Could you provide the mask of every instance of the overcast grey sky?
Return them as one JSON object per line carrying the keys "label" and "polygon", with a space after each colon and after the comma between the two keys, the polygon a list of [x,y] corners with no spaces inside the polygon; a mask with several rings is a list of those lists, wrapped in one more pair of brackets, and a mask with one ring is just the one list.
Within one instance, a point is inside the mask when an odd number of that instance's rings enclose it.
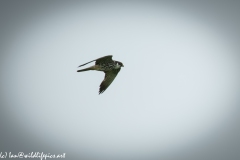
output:
{"label": "overcast grey sky", "polygon": [[[239,122],[240,60],[239,54],[240,26],[240,3],[235,2],[201,1],[192,2],[182,1],[132,1],[100,2],[90,1],[10,1],[0,1],[0,43],[0,72],[1,76],[0,85],[0,105],[1,109],[0,118],[0,131],[1,137],[0,152],[26,153],[37,152],[56,154],[66,153],[66,159],[112,159],[140,159],[149,160],[153,159],[176,160],[235,160],[240,158]],[[78,65],[106,55],[113,55],[114,60],[121,61],[124,65],[117,77],[111,85],[102,95],[98,95],[99,86],[104,77],[104,73],[95,71],[76,73]]]}

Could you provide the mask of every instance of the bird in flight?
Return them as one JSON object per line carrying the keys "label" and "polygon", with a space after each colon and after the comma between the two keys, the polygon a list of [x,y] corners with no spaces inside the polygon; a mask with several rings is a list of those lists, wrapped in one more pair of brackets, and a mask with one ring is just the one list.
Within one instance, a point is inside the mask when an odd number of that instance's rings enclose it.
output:
{"label": "bird in flight", "polygon": [[95,65],[92,66],[84,69],[78,70],[77,71],[77,72],[81,72],[91,70],[102,71],[106,74],[105,75],[104,79],[100,85],[99,94],[103,93],[110,85],[113,81],[117,75],[118,73],[121,69],[121,67],[125,67],[124,66],[121,62],[113,60],[112,59],[112,55],[108,55],[91,61],[81,65],[79,67],[83,66],[96,60]]}

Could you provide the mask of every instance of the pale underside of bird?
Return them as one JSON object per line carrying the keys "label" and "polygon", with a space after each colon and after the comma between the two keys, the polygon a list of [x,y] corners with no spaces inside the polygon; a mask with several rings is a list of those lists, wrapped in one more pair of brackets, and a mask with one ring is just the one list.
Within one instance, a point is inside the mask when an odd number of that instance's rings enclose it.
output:
{"label": "pale underside of bird", "polygon": [[110,85],[113,81],[117,75],[118,73],[121,69],[121,67],[124,67],[122,63],[118,61],[112,60],[112,55],[108,55],[91,61],[86,63],[79,66],[80,67],[92,62],[96,61],[94,65],[84,69],[78,70],[76,71],[79,72],[87,71],[91,70],[102,71],[106,74],[105,75],[104,79],[100,85],[99,92],[99,94],[103,93]]}

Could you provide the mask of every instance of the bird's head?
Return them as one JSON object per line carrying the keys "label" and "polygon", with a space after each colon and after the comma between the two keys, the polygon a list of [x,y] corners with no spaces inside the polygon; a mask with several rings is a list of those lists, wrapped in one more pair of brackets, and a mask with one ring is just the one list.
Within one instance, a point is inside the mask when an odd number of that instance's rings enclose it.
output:
{"label": "bird's head", "polygon": [[119,67],[124,67],[123,63],[118,61],[116,61],[117,65],[121,66]]}

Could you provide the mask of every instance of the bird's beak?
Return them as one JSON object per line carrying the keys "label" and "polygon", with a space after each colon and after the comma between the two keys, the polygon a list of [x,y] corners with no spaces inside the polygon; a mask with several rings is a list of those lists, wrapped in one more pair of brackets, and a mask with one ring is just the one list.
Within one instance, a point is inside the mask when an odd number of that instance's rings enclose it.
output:
{"label": "bird's beak", "polygon": [[124,65],[121,66],[124,67]]}

